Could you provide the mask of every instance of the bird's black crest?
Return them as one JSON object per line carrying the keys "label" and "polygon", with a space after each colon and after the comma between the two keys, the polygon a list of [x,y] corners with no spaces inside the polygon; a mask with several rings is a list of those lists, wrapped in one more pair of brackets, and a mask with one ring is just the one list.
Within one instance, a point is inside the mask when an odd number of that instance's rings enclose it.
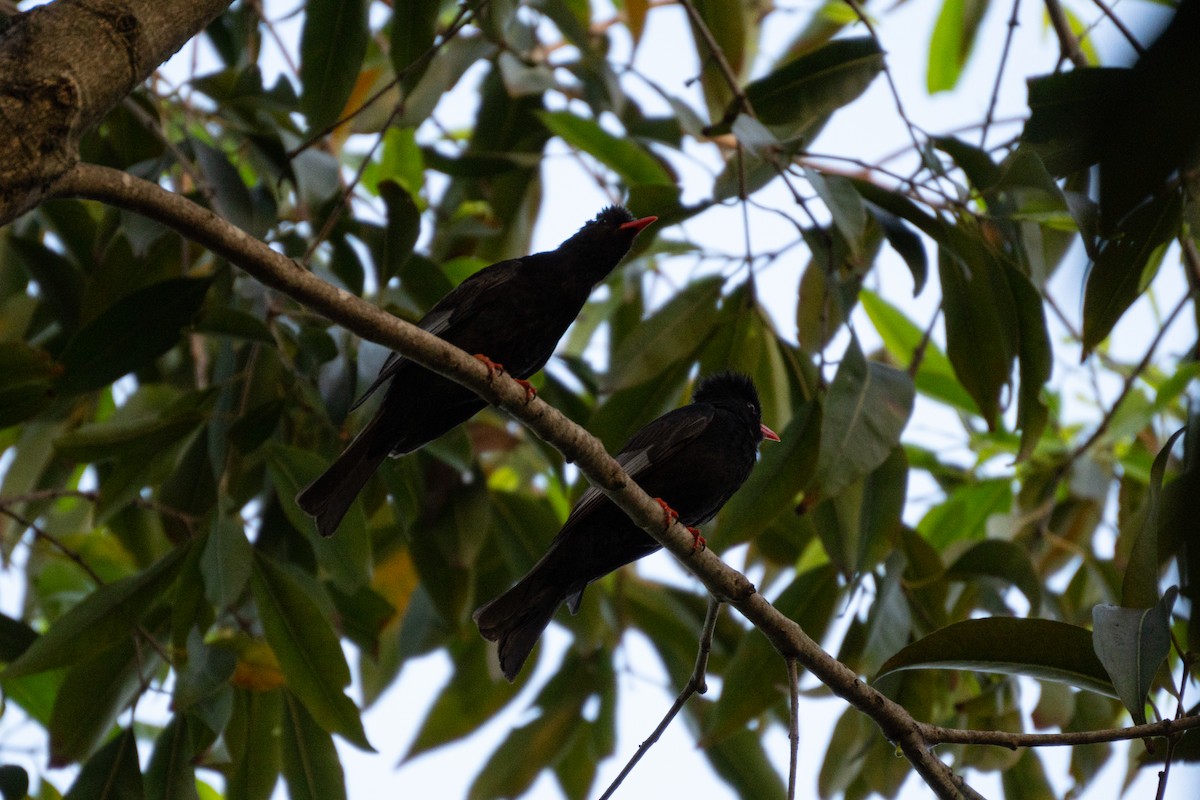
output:
{"label": "bird's black crest", "polygon": [[709,376],[701,380],[693,394],[693,402],[716,402],[723,401],[727,402],[732,399],[738,399],[754,403],[756,407],[760,405],[759,397],[755,386],[751,378],[746,374],[729,371]]}
{"label": "bird's black crest", "polygon": [[635,219],[631,212],[621,206],[614,205],[605,208],[599,212],[593,221],[595,223],[602,223],[617,226],[634,220]]}

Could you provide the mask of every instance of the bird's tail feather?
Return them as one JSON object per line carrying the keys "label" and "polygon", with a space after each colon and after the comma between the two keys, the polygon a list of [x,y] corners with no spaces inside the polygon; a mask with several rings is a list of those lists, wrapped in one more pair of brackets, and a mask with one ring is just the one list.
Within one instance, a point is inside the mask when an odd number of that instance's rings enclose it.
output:
{"label": "bird's tail feather", "polygon": [[378,415],[355,438],[342,454],[315,480],[297,495],[296,502],[302,510],[315,518],[320,535],[324,537],[332,536],[349,508],[368,480],[387,456],[388,450],[373,442],[373,432],[380,420]]}
{"label": "bird's tail feather", "polygon": [[498,642],[499,660],[502,672],[509,681],[513,681],[564,598],[564,592],[546,581],[544,577],[535,570],[503,595],[476,610],[473,616],[484,638]]}

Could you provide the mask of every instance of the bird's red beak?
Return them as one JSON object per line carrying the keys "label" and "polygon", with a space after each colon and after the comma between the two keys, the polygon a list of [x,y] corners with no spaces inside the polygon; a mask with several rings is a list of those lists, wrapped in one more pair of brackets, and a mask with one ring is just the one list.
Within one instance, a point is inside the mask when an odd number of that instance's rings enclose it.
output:
{"label": "bird's red beak", "polygon": [[760,428],[764,439],[776,442],[780,442],[781,440],[780,436],[764,424],[760,424]]}
{"label": "bird's red beak", "polygon": [[619,230],[632,230],[635,235],[659,219],[655,216],[648,216],[625,223],[619,226]]}

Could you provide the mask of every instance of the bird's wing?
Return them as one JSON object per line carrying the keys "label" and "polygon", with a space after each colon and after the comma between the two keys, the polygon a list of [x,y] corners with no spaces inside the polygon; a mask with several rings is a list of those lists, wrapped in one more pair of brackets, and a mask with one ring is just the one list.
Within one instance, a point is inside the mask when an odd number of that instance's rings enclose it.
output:
{"label": "bird's wing", "polygon": [[[648,424],[638,431],[614,458],[635,482],[639,482],[639,478],[651,465],[663,463],[705,430],[712,421],[714,414],[712,409],[691,405],[672,411]],[[589,486],[572,510],[559,536],[565,534],[570,528],[588,515],[606,496],[594,486]]]}
{"label": "bird's wing", "polygon": [[[440,300],[415,324],[424,331],[451,341],[454,328],[473,318],[490,292],[512,279],[517,273],[515,267],[520,264],[519,260],[510,260],[497,263],[471,275]],[[373,382],[351,407],[351,411],[358,407],[377,390],[394,376],[407,359],[397,352],[391,352]]]}

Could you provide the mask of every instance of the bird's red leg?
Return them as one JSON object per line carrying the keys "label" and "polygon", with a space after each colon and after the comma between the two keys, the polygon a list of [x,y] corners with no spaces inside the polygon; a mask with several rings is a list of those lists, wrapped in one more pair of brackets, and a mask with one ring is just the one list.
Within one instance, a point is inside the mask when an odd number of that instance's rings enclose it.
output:
{"label": "bird's red leg", "polygon": [[503,365],[495,362],[485,355],[481,353],[476,353],[473,357],[482,362],[489,370],[489,382],[495,375],[504,373],[504,369]]}
{"label": "bird's red leg", "polygon": [[526,396],[525,402],[528,403],[537,395],[537,391],[530,382],[522,379],[513,378],[515,379],[513,380],[524,388]]}
{"label": "bird's red leg", "polygon": [[[662,508],[664,512],[664,529],[669,529],[672,523],[678,520],[679,516],[677,512],[668,505],[663,499],[655,497],[654,499]],[[697,551],[705,549],[707,545],[706,539],[701,534],[698,528],[685,525],[685,527],[694,538],[693,550]]]}

